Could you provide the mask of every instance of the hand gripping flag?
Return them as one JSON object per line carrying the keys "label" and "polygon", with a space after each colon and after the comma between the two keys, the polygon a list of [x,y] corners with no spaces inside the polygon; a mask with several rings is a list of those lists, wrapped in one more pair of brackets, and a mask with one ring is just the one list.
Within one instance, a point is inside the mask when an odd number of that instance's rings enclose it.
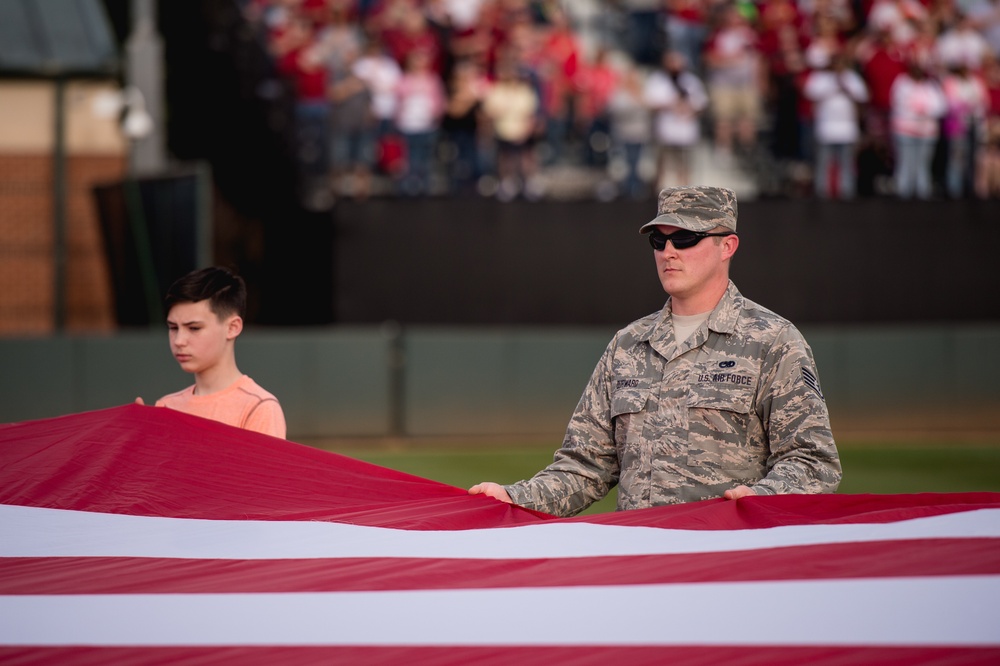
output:
{"label": "hand gripping flag", "polygon": [[426,664],[997,664],[1000,657],[1000,493],[751,497],[565,519],[532,512],[446,485],[319,450],[159,408],[132,405],[52,419],[0,426],[0,664],[281,663]]}

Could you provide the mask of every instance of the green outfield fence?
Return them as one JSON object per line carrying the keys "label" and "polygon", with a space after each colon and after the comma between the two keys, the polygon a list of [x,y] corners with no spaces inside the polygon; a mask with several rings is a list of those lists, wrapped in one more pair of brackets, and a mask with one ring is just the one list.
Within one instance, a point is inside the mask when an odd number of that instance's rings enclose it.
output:
{"label": "green outfield fence", "polygon": [[[237,356],[241,369],[279,397],[287,417],[290,439],[305,443],[341,438],[430,438],[495,437],[525,441],[557,441],[595,365],[614,331],[613,327],[403,327],[389,323],[381,326],[342,326],[301,329],[248,327],[238,343]],[[835,434],[863,437],[867,434],[931,437],[943,433],[972,436],[1000,432],[1000,324],[839,326],[817,325],[802,328],[815,353],[823,389],[830,407]],[[107,335],[0,338],[0,422],[8,423],[112,407],[143,397],[147,403],[191,383],[170,356],[165,329]]]}

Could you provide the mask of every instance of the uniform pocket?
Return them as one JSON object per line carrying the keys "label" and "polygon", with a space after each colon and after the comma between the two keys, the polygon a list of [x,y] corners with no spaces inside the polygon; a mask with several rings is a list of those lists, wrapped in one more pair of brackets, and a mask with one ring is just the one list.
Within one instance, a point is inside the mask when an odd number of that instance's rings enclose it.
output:
{"label": "uniform pocket", "polygon": [[628,458],[630,450],[634,454],[641,437],[645,414],[650,395],[649,380],[644,378],[641,379],[618,379],[614,384],[610,402],[611,416],[613,426],[615,445],[618,451],[620,461]]}
{"label": "uniform pocket", "polygon": [[725,471],[726,478],[742,478],[752,476],[758,470],[763,468],[765,461],[751,450],[750,433],[756,385],[756,377],[735,368],[731,372],[701,373],[690,388],[688,403],[688,451],[687,464],[692,467],[699,468],[710,474],[712,470]]}
{"label": "uniform pocket", "polygon": [[643,411],[648,401],[649,393],[649,388],[631,388],[627,390],[617,390],[612,394],[611,403],[611,414],[612,418],[628,414],[632,414]]}

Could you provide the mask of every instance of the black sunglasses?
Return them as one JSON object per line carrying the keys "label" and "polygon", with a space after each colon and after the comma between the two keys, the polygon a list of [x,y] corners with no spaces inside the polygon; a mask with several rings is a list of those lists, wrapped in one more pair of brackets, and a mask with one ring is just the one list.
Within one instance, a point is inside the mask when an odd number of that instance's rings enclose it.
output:
{"label": "black sunglasses", "polygon": [[668,241],[672,243],[675,249],[681,250],[695,246],[703,239],[707,237],[721,237],[735,235],[735,232],[720,232],[716,233],[704,232],[695,232],[687,230],[680,230],[668,235],[657,231],[652,231],[648,236],[649,242],[653,249],[659,251],[664,250]]}

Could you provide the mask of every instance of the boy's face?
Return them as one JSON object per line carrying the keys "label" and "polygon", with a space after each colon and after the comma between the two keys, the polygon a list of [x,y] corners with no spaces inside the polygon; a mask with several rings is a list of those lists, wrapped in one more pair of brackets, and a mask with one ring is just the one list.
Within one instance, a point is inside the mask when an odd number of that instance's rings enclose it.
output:
{"label": "boy's face", "polygon": [[242,319],[234,314],[220,319],[210,308],[208,299],[202,301],[178,303],[172,306],[167,317],[167,321],[171,351],[183,370],[187,372],[197,374],[213,368],[231,352],[230,342],[238,336],[242,328]]}

